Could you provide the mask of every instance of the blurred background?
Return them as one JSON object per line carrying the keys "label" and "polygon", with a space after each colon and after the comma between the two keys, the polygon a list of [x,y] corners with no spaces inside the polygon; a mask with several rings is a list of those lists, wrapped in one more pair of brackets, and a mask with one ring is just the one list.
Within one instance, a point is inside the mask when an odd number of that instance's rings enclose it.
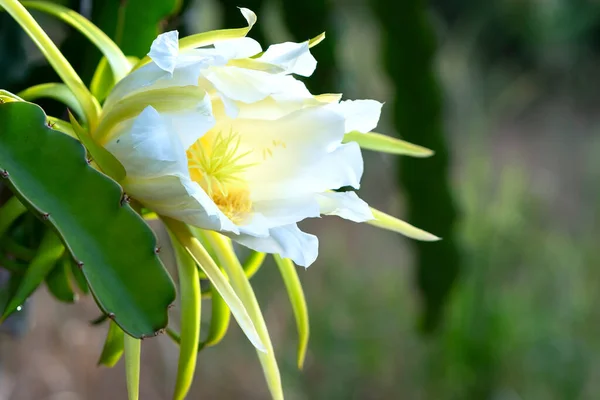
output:
{"label": "blurred background", "polygon": [[[294,319],[279,272],[270,262],[252,279],[277,351],[287,399],[600,399],[600,313],[595,309],[600,299],[600,223],[600,141],[599,130],[600,2],[595,0],[300,0],[128,0],[70,0],[61,2],[84,14],[119,42],[127,55],[143,56],[159,30],[179,29],[182,35],[218,28],[244,26],[236,5],[256,10],[260,20],[250,35],[265,45],[289,40],[302,41],[327,30],[327,40],[312,50],[320,64],[308,84],[313,93],[343,92],[346,98],[370,98],[386,101],[378,130],[434,149],[437,155],[427,159],[410,159],[365,152],[365,174],[360,195],[372,205],[445,238],[439,243],[415,243],[395,234],[329,217],[303,223],[303,228],[321,237],[321,255],[315,264],[300,274],[311,315],[311,339],[304,371],[295,369],[296,334]],[[126,398],[126,386],[122,362],[112,369],[96,367],[107,326],[93,327],[88,323],[100,314],[89,295],[74,305],[59,304],[41,289],[10,324],[0,326],[0,400],[60,400]],[[221,345],[201,352],[191,398],[222,399],[265,399],[269,397],[255,352],[234,323]],[[0,14],[0,87],[15,92],[38,82],[58,81],[31,42],[5,14]],[[144,341],[141,398],[146,400],[171,398],[177,362],[176,346],[166,336]],[[100,56],[82,37],[50,18],[35,14],[88,83]],[[57,116],[65,112],[50,101],[42,105]],[[203,317],[208,321],[210,307],[206,304]],[[158,226],[160,241],[168,240]]]}

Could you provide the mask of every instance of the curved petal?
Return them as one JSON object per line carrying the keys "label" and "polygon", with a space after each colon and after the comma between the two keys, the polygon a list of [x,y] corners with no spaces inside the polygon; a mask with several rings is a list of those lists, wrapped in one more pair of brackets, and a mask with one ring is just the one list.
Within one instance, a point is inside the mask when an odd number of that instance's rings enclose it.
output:
{"label": "curved petal", "polygon": [[[349,143],[340,146],[333,151],[322,156],[319,160],[304,166],[298,166],[293,169],[288,170],[288,176],[269,179],[265,175],[262,180],[252,182],[252,199],[256,202],[269,199],[286,199],[308,193],[320,193],[345,186],[349,186],[359,189],[364,167],[360,147],[355,143]],[[275,164],[272,175],[281,173]]]}
{"label": "curved petal", "polygon": [[203,100],[192,110],[186,110],[178,112],[166,112],[162,114],[163,118],[169,123],[171,128],[178,136],[183,146],[186,150],[201,137],[211,129],[213,128],[216,122],[212,112],[212,104],[209,96],[205,96]]}
{"label": "curved petal", "polygon": [[336,104],[331,104],[327,106],[330,109],[343,115],[346,121],[346,125],[345,132],[358,131],[364,133],[371,131],[377,126],[380,116],[383,104],[374,100],[347,100]]}
{"label": "curved petal", "polygon": [[308,41],[301,43],[286,42],[279,44],[271,45],[258,60],[281,66],[287,74],[293,73],[303,76],[310,76],[316,68],[317,62],[310,52]]}
{"label": "curved petal", "polygon": [[295,223],[290,225],[269,229],[270,237],[255,237],[247,235],[229,235],[232,239],[241,244],[254,250],[261,252],[279,254],[281,257],[290,259],[298,265],[306,267],[310,266],[316,259],[318,255],[318,237],[301,231]]}
{"label": "curved petal", "polygon": [[344,121],[341,116],[322,107],[311,107],[294,112],[276,120],[245,119],[225,120],[218,121],[217,130],[238,132],[240,136],[240,152],[250,152],[244,162],[258,164],[248,169],[245,178],[250,182],[266,182],[287,179],[296,175],[299,169],[303,169],[318,161],[329,152],[336,148],[344,137]]}
{"label": "curved petal", "polygon": [[246,69],[233,66],[223,66],[225,67],[210,68],[202,72],[205,78],[220,92],[231,99],[247,103],[252,103],[263,99],[269,95],[276,92],[280,87],[280,81],[277,76],[266,72]]}
{"label": "curved petal", "polygon": [[336,215],[348,220],[359,223],[374,219],[374,217],[367,203],[358,197],[355,192],[329,192],[316,195],[320,208],[320,213],[328,215]]}
{"label": "curved petal", "polygon": [[292,224],[303,220],[307,218],[314,218],[320,216],[320,206],[314,196],[310,195],[292,198],[283,200],[279,199],[265,200],[253,203],[253,210],[262,216],[266,220],[262,223],[265,224],[270,228]]}
{"label": "curved petal", "polygon": [[142,91],[173,87],[192,86],[196,86],[202,70],[210,66],[217,66],[224,65],[227,61],[216,53],[213,49],[201,49],[197,50],[189,50],[178,56],[174,70],[171,73],[162,69],[156,63],[149,63],[129,74],[123,79],[113,88],[104,105],[104,111],[110,108],[117,102],[126,97],[137,94]]}
{"label": "curved petal", "polygon": [[247,37],[242,37],[214,43],[214,47],[221,56],[228,60],[233,59],[248,58],[257,54],[262,51],[261,45],[254,39]]}
{"label": "curved petal", "polygon": [[151,178],[142,178],[127,176],[122,184],[127,193],[158,214],[167,216],[204,229],[233,232],[237,234],[240,230],[221,211],[199,185],[186,176],[176,175],[162,175]]}
{"label": "curved petal", "polygon": [[141,112],[139,116],[124,126],[124,133],[114,139],[106,145],[106,149],[112,153],[124,166],[128,175],[140,177],[153,177],[166,174],[185,173],[187,169],[187,160],[184,147],[176,135],[172,135],[165,121],[153,107],[148,106]]}
{"label": "curved petal", "polygon": [[160,34],[153,42],[148,55],[159,68],[172,74],[175,68],[178,54],[179,54],[179,48],[178,39],[179,35],[178,31],[174,30]]}

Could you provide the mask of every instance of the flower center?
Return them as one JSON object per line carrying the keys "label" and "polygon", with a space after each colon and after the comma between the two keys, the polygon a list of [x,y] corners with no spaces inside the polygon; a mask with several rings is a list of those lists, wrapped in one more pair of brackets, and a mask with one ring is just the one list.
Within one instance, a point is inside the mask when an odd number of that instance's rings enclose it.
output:
{"label": "flower center", "polygon": [[227,135],[221,133],[209,132],[193,144],[187,151],[188,167],[191,178],[199,184],[211,198],[223,213],[235,223],[239,224],[252,209],[252,204],[246,182],[243,177],[243,173],[254,164],[241,162],[252,151],[240,152],[240,135],[232,132]]}

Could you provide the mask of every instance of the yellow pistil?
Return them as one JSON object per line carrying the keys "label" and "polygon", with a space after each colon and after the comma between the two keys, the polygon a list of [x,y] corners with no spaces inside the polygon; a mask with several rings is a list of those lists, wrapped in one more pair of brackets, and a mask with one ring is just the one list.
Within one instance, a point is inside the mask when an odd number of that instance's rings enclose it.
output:
{"label": "yellow pistil", "polygon": [[242,222],[243,218],[252,210],[252,204],[246,182],[243,178],[243,172],[254,164],[245,163],[241,162],[251,151],[240,153],[240,136],[232,132],[225,136],[221,133],[210,132],[190,147],[187,152],[188,166],[191,178],[201,186],[224,214],[236,224]]}

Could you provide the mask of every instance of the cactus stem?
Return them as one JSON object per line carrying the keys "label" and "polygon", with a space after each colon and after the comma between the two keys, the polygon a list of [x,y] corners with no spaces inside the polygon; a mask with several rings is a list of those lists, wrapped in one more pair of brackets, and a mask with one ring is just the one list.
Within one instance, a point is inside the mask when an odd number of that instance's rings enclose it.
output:
{"label": "cactus stem", "polygon": [[123,206],[129,204],[131,200],[131,197],[125,193],[123,193],[123,195],[121,199],[121,206]]}

